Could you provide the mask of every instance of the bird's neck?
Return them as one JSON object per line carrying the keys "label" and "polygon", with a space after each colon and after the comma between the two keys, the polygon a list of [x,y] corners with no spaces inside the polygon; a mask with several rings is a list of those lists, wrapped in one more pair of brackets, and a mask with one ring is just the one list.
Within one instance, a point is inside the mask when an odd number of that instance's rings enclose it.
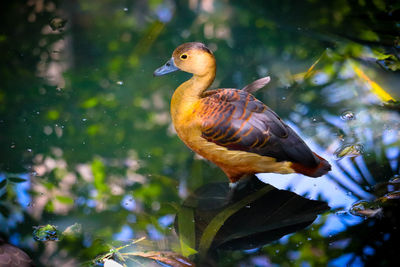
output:
{"label": "bird's neck", "polygon": [[191,79],[181,84],[175,91],[172,97],[171,104],[171,114],[173,122],[177,129],[179,122],[187,120],[188,116],[190,116],[202,95],[202,94],[212,83],[215,77],[215,68],[206,74],[201,76],[197,75],[193,75]]}

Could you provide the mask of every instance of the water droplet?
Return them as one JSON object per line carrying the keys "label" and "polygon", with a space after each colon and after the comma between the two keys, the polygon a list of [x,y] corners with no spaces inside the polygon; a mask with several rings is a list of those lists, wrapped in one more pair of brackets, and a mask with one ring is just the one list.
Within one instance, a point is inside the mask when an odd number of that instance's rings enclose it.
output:
{"label": "water droplet", "polygon": [[350,157],[354,157],[358,156],[364,152],[364,149],[362,144],[344,144],[344,145],[338,148],[334,153],[335,156],[337,160],[339,160],[346,156]]}
{"label": "water droplet", "polygon": [[88,120],[85,118],[83,118],[82,121],[84,121],[84,122]]}
{"label": "water droplet", "polygon": [[60,17],[56,17],[52,19],[51,20],[49,24],[52,30],[55,31],[57,30],[62,31],[62,27],[63,29],[67,22],[67,20],[66,19],[58,18]]}
{"label": "water droplet", "polygon": [[116,83],[119,85],[123,85],[125,83],[122,81],[117,81]]}
{"label": "water droplet", "polygon": [[317,119],[316,118],[312,118],[312,122],[315,122],[313,123],[317,122]]}
{"label": "water droplet", "polygon": [[307,240],[310,241],[313,239],[310,237],[308,237]]}
{"label": "water droplet", "polygon": [[28,148],[27,150],[28,152],[32,152],[32,149]]}
{"label": "water droplet", "polygon": [[286,99],[285,95],[284,97],[283,95],[282,100],[285,101]]}
{"label": "water droplet", "polygon": [[356,118],[355,114],[352,112],[350,111],[346,111],[342,113],[340,117],[342,120],[346,121],[355,120]]}
{"label": "water droplet", "polygon": [[10,148],[14,149],[16,146],[15,144],[11,144]]}
{"label": "water droplet", "polygon": [[122,9],[126,12],[128,11],[128,8],[126,8]]}
{"label": "water droplet", "polygon": [[274,251],[277,253],[279,253],[281,251],[278,249]]}
{"label": "water droplet", "polygon": [[244,206],[247,208],[251,208],[251,206],[249,205]]}

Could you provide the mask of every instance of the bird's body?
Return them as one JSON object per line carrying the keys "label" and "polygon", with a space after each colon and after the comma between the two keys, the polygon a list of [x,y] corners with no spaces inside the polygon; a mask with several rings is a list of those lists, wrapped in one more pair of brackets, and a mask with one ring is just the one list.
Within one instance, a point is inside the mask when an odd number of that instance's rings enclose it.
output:
{"label": "bird's body", "polygon": [[174,92],[171,103],[171,112],[172,120],[178,135],[185,144],[195,152],[219,166],[226,174],[231,182],[235,182],[245,175],[258,173],[269,172],[286,174],[298,172],[313,177],[321,176],[330,170],[330,166],[328,162],[312,152],[296,133],[288,126],[269,108],[249,93],[262,86],[255,82],[248,86],[244,90],[230,89],[207,90],[215,78],[215,59],[211,52],[201,43],[187,43],[180,46],[174,51],[172,59],[164,66],[155,71],[155,75],[161,75],[165,74],[174,70],[180,69],[194,74],[192,78],[180,85]]}

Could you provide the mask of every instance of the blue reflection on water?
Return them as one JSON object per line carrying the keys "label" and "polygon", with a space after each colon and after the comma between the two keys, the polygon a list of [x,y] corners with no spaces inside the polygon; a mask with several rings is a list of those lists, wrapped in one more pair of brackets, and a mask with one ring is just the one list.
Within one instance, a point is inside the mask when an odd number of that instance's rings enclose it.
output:
{"label": "blue reflection on water", "polygon": [[123,225],[120,232],[117,233],[113,235],[113,239],[116,240],[121,241],[125,241],[129,240],[133,238],[134,234],[133,230],[127,225]]}

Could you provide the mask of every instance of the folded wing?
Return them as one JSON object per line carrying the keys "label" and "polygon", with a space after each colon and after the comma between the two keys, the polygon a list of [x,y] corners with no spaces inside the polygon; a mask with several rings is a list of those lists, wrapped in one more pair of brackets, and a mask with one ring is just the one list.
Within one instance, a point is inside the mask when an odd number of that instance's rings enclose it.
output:
{"label": "folded wing", "polygon": [[279,118],[277,114],[246,91],[233,89],[221,89],[206,92],[201,101],[201,111],[199,112],[203,122],[201,128],[203,138],[232,150],[241,150],[275,158],[279,161],[289,161],[299,163],[305,166],[314,167],[318,165],[320,161],[297,134]]}

